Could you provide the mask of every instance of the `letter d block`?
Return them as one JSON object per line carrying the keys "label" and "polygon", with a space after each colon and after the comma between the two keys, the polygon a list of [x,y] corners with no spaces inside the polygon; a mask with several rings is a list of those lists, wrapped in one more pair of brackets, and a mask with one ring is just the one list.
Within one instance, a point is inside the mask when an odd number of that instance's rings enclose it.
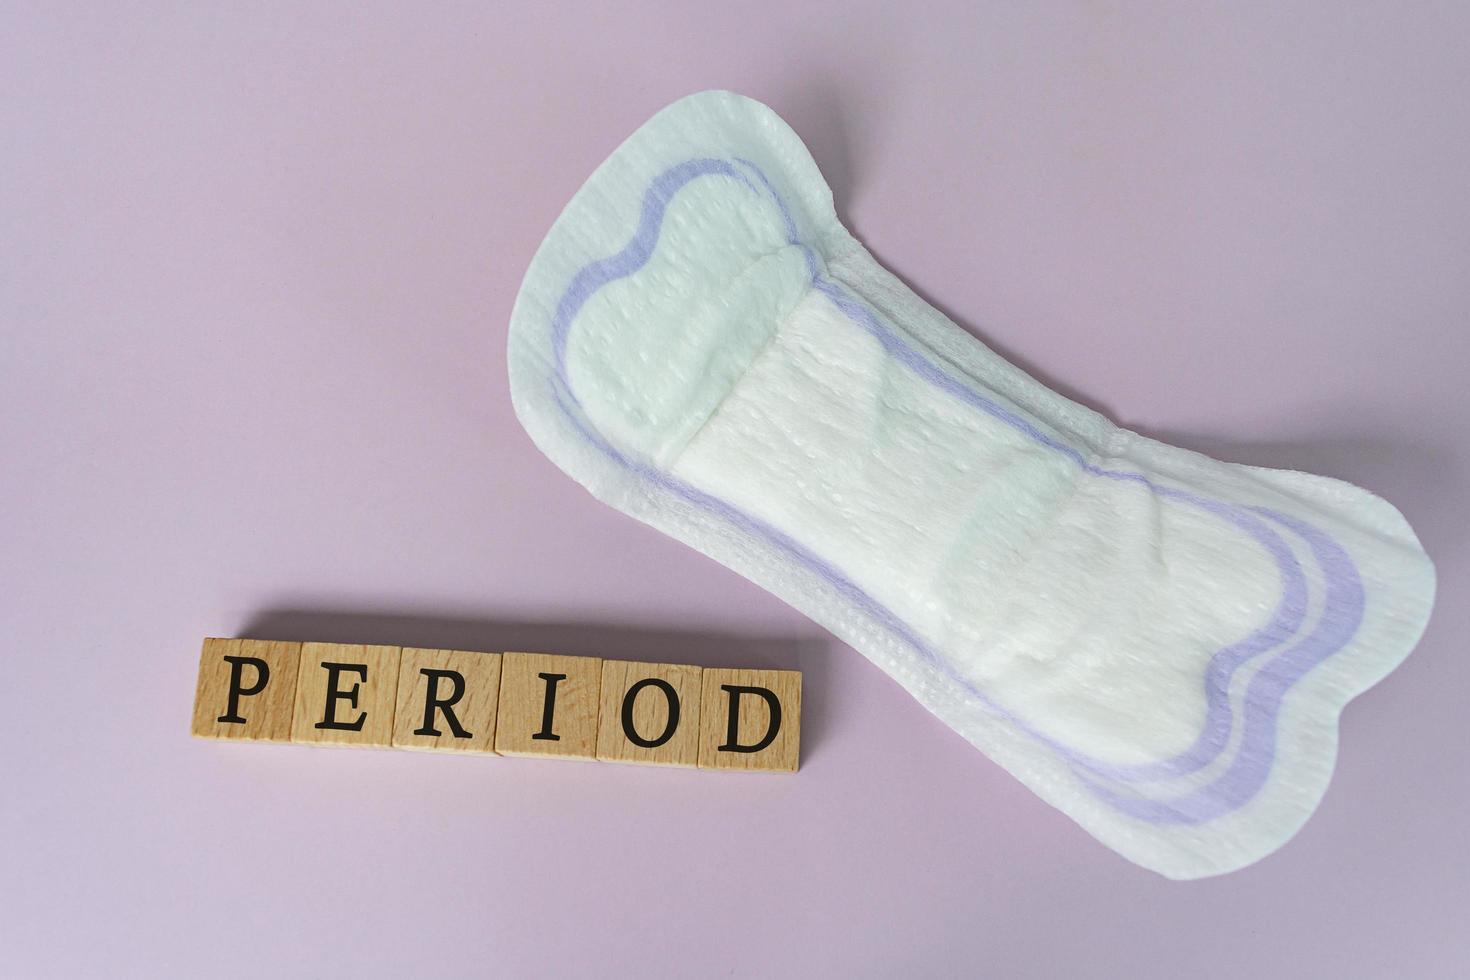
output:
{"label": "letter d block", "polygon": [[203,642],[191,733],[196,737],[281,742],[291,741],[293,701],[297,680],[301,643],[211,638]]}
{"label": "letter d block", "polygon": [[698,763],[702,669],[696,666],[629,662],[607,660],[603,664],[597,757],[601,761],[692,767]]}
{"label": "letter d block", "polygon": [[596,754],[602,658],[507,652],[503,655],[495,749],[500,755],[549,757],[592,761]]}
{"label": "letter d block", "polygon": [[404,648],[401,653],[393,743],[396,748],[493,754],[502,661],[501,654],[460,651]]}
{"label": "letter d block", "polygon": [[392,745],[400,653],[400,647],[306,643],[302,645],[291,741],[298,743],[360,747],[388,747]]}
{"label": "letter d block", "polygon": [[801,692],[801,675],[798,671],[705,669],[703,673],[699,765],[700,769],[725,769],[776,772],[796,772],[799,762]]}

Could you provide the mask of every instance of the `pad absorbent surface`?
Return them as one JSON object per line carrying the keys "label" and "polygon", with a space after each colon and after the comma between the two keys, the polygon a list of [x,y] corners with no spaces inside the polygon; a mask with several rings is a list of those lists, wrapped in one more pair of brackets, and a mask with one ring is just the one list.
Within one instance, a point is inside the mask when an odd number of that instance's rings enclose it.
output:
{"label": "pad absorbent surface", "polygon": [[1316,807],[1332,773],[1341,707],[1404,659],[1424,630],[1434,596],[1434,569],[1399,511],[1368,492],[1331,478],[1227,464],[1140,436],[1047,389],[945,318],[879,265],[836,218],[831,192],[799,137],[767,106],[728,92],[705,92],[674,103],[631,135],[574,196],[534,257],[513,310],[509,341],[510,386],[518,417],[541,450],[596,497],[713,557],[791,604],[867,656],[953,729],[1104,843],[1135,862],[1176,879],[1223,873],[1256,860],[1287,841]]}

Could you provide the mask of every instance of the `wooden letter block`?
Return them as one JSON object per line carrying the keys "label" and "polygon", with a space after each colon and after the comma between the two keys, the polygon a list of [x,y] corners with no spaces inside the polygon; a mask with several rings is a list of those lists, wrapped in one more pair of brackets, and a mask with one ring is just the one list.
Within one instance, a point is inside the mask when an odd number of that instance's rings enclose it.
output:
{"label": "wooden letter block", "polygon": [[705,669],[703,673],[699,767],[705,769],[735,769],[776,772],[796,772],[799,760],[801,690],[801,674],[797,671]]}
{"label": "wooden letter block", "polygon": [[394,747],[437,751],[493,753],[499,694],[502,656],[492,653],[405,648],[401,651],[393,741]]}
{"label": "wooden letter block", "polygon": [[210,638],[204,641],[198,677],[191,733],[197,737],[282,742],[291,741],[292,717],[302,643]]}
{"label": "wooden letter block", "polygon": [[292,742],[357,747],[391,747],[400,654],[400,647],[308,643],[302,644],[292,732]]}
{"label": "wooden letter block", "polygon": [[604,661],[601,684],[601,706],[598,726],[597,759],[604,761],[691,767],[698,764],[702,669],[694,666],[613,661]]}
{"label": "wooden letter block", "polygon": [[595,759],[602,660],[597,658],[507,652],[503,656],[495,750],[502,755],[535,756],[590,760]]}

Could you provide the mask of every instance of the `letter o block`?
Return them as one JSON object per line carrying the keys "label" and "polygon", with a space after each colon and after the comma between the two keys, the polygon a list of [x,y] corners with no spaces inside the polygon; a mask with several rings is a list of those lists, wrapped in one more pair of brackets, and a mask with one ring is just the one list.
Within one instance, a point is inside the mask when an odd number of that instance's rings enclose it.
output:
{"label": "letter o block", "polygon": [[799,766],[801,675],[798,671],[765,670],[705,669],[703,673],[700,740],[698,766],[703,769],[739,770],[794,773]]}
{"label": "letter o block", "polygon": [[603,667],[597,748],[597,758],[602,761],[671,766],[696,767],[698,759],[702,669],[696,666],[615,661],[605,661]]}

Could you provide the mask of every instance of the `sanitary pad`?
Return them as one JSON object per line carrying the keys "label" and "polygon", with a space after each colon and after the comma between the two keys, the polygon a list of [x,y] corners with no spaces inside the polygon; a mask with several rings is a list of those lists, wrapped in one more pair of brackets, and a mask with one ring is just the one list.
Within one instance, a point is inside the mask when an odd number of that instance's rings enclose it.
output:
{"label": "sanitary pad", "polygon": [[1042,386],[947,320],[879,265],[836,219],[830,191],[800,139],[766,106],[730,93],[708,91],[667,107],[626,141],[573,198],[534,258],[513,310],[509,376],[516,412],[539,448],[598,498],[715,558],[788,602],[866,655],[950,726],[1100,840],[1131,860],[1175,879],[1234,870],[1271,852],[1303,825],[1325,790],[1334,761],[1340,708],[1404,659],[1425,627],[1434,595],[1434,569],[1402,515],[1373,494],[1330,478],[1228,464],[1138,436]]}

